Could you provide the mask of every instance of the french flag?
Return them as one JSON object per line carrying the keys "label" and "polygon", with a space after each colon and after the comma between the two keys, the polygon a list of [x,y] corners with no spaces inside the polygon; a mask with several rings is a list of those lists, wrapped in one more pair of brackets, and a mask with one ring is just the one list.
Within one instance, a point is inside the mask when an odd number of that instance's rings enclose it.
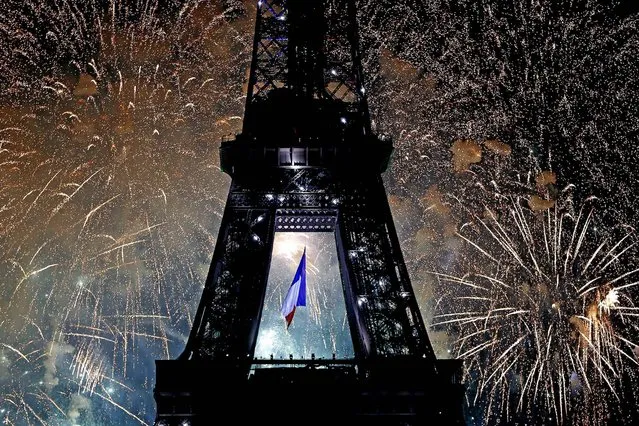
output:
{"label": "french flag", "polygon": [[306,306],[306,246],[305,248],[295,275],[282,305],[281,312],[286,321],[287,330],[291,323],[297,306]]}

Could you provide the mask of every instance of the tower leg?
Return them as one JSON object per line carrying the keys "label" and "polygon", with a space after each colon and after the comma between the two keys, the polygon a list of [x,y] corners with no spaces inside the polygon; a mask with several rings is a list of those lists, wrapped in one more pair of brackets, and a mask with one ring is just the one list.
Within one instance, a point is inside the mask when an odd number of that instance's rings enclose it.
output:
{"label": "tower leg", "polygon": [[340,211],[336,235],[347,306],[350,310],[348,314],[357,358],[365,359],[382,356],[416,356],[431,361],[435,359],[410,281],[401,250],[381,177],[371,177],[367,179],[347,181],[343,184],[340,197]]}
{"label": "tower leg", "polygon": [[185,350],[179,359],[195,359],[233,361],[245,366],[246,374],[254,352],[270,266],[274,234],[274,212],[269,209],[251,209],[234,207],[231,203],[227,203],[220,228],[211,265],[202,296]]}

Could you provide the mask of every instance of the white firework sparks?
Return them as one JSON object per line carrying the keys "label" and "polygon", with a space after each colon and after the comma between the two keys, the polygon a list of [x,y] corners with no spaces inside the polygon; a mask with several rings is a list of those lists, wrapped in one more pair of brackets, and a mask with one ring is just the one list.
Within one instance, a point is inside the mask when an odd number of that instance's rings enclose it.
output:
{"label": "white firework sparks", "polygon": [[555,206],[540,213],[533,213],[520,199],[513,199],[510,208],[462,227],[458,235],[467,245],[461,275],[437,273],[444,295],[439,301],[433,327],[446,327],[454,337],[453,354],[465,360],[473,405],[483,403],[485,419],[543,421],[562,424],[598,424],[622,406],[633,391],[627,388],[628,380],[636,384],[639,364],[634,352],[639,344],[637,338],[639,309],[635,304],[639,282],[639,266],[632,259],[637,237],[632,229],[623,228],[625,232],[620,238],[604,237],[594,229],[594,209],[587,201],[574,216]]}

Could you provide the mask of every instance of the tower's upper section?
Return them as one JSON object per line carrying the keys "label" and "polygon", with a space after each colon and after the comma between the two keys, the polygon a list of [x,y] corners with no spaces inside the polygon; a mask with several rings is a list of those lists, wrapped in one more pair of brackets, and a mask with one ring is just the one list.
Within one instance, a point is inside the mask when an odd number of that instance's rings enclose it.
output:
{"label": "tower's upper section", "polygon": [[370,123],[362,79],[361,65],[358,46],[355,9],[353,0],[259,0],[258,4],[253,52],[246,103],[243,132],[246,136],[257,136],[275,133],[279,136],[310,140],[331,133],[346,133],[356,135],[369,135]]}
{"label": "tower's upper section", "polygon": [[252,57],[242,132],[234,141],[223,142],[220,153],[222,169],[233,176],[254,174],[258,169],[276,167],[318,167],[359,172],[365,169],[380,173],[386,169],[392,149],[390,140],[382,141],[372,134],[369,113],[363,83],[356,14],[354,0],[258,0],[257,13]]}

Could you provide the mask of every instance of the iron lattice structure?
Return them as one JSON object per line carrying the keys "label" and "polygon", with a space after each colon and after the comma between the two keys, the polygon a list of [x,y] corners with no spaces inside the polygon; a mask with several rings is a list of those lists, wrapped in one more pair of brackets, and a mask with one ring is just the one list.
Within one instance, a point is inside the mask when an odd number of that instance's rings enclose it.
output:
{"label": "iron lattice structure", "polygon": [[[157,378],[154,392],[157,404],[156,425],[209,424],[239,402],[252,408],[240,413],[240,420],[277,419],[283,414],[272,410],[282,393],[299,400],[306,416],[310,413],[306,397],[322,403],[314,415],[316,419],[365,417],[371,424],[462,424],[462,387],[458,380],[460,361],[436,359],[406,269],[382,179],[393,152],[392,141],[372,134],[362,75],[354,0],[260,0],[257,4],[256,28],[242,134],[220,147],[221,168],[232,180],[209,273],[186,347],[178,360],[156,361]],[[275,233],[280,232],[335,232],[348,320],[355,354],[352,360],[298,360],[259,362],[254,358]],[[272,367],[255,369],[257,363]]]}

